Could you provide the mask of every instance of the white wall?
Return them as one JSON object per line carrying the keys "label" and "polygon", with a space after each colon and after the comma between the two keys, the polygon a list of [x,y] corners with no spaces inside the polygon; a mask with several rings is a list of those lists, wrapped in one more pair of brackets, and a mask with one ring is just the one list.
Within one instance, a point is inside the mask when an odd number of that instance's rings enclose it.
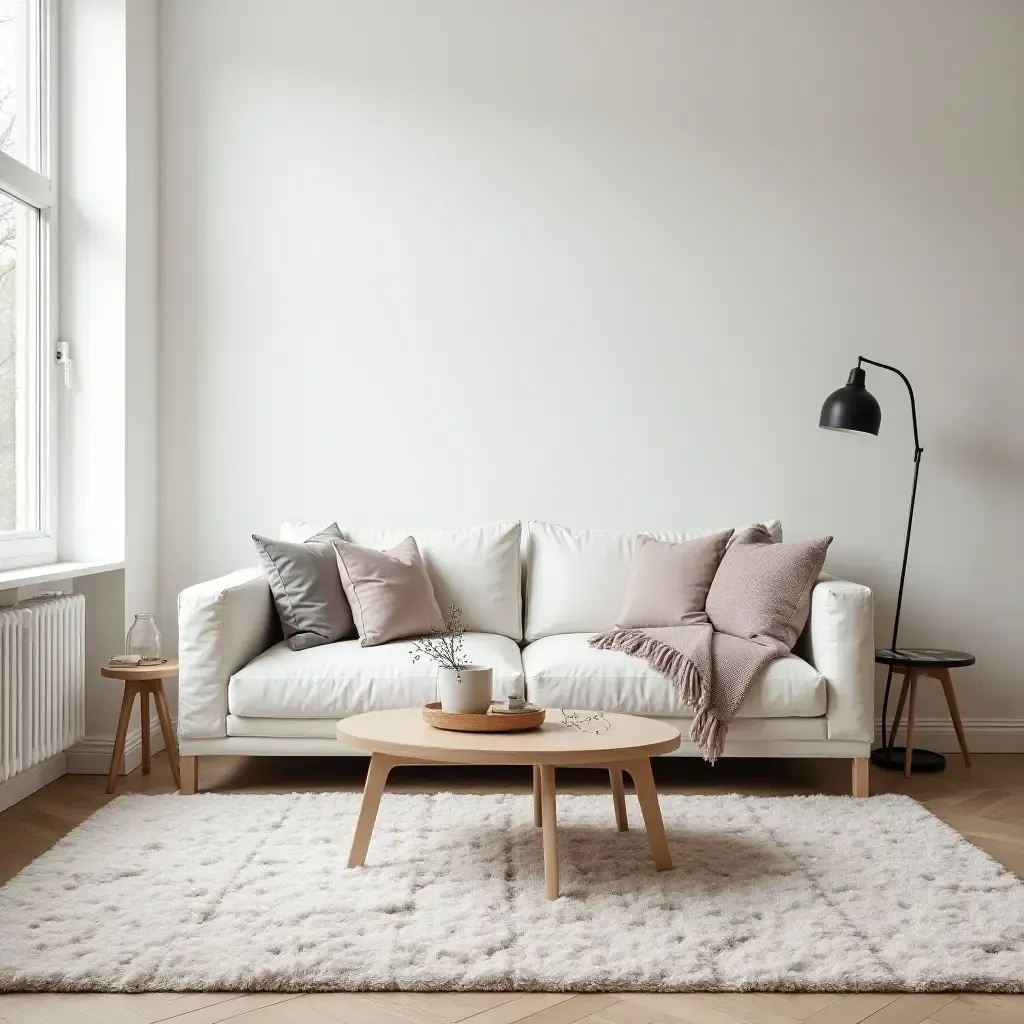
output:
{"label": "white wall", "polygon": [[125,194],[127,231],[126,236],[125,375],[127,384],[125,396],[126,437],[124,457],[127,486],[125,496],[125,614],[129,623],[137,612],[156,611],[158,600],[158,380],[158,361],[159,75],[158,13],[156,0],[125,0],[125,87],[127,172]]}
{"label": "white wall", "polygon": [[158,21],[156,0],[62,0],[60,7],[59,185],[60,189],[60,336],[71,343],[74,389],[60,387],[59,520],[60,556],[73,561],[126,561],[127,611],[153,611],[157,600],[157,478],[158,192],[159,186]]}
{"label": "white wall", "polygon": [[[155,0],[61,0],[59,86],[60,337],[72,344],[74,389],[59,388],[59,550],[65,561],[125,562],[125,569],[82,579],[76,588],[86,595],[87,637],[86,741],[69,756],[70,771],[106,771],[121,700],[121,690],[99,676],[99,665],[123,647],[125,631],[135,612],[154,610],[158,600],[157,474],[158,190],[158,20]],[[129,769],[137,764],[138,710],[130,734]]]}
{"label": "white wall", "polygon": [[59,333],[72,346],[73,391],[59,385],[59,551],[63,560],[112,562],[124,560],[125,480],[125,375],[126,233],[125,0],[62,0],[59,9],[59,298]]}
{"label": "white wall", "polygon": [[[280,517],[337,518],[342,524],[455,525],[515,516],[611,527],[713,526],[779,515],[790,537],[834,533],[829,568],[877,588],[879,641],[888,639],[912,467],[909,409],[902,383],[878,370],[867,377],[885,412],[878,440],[818,431],[819,407],[861,353],[902,366],[915,382],[925,450],[902,640],[974,649],[980,666],[961,675],[961,710],[972,719],[1024,718],[1019,615],[1024,558],[1016,538],[1024,504],[1024,5],[1012,0],[686,2],[402,0],[167,0],[161,20],[161,585],[163,621],[169,622],[179,588],[253,561],[250,531],[273,532]],[[932,693],[921,715],[946,714]]]}

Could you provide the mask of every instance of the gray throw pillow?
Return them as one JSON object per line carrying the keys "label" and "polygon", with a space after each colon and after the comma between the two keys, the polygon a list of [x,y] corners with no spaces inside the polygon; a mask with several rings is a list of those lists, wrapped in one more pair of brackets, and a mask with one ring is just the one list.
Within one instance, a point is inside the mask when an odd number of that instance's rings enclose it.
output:
{"label": "gray throw pillow", "polygon": [[285,639],[292,650],[300,650],[355,637],[356,631],[350,607],[341,584],[333,543],[343,538],[336,522],[301,543],[294,543],[253,535],[253,540],[260,557],[262,567],[271,588]]}
{"label": "gray throw pillow", "polygon": [[755,527],[737,533],[721,561],[707,597],[706,610],[715,631],[763,643],[782,643],[790,651],[800,636],[808,619],[811,592],[822,568],[832,537],[775,544],[764,530]]}

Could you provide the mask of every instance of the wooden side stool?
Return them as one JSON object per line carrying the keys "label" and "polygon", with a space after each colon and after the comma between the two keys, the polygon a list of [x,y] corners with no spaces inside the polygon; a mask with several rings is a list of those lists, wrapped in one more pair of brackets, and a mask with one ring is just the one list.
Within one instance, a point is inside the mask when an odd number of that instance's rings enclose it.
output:
{"label": "wooden side stool", "polygon": [[[903,760],[904,776],[911,778],[914,754],[913,740],[916,706],[917,682],[919,678],[934,677],[941,685],[965,764],[969,768],[972,762],[960,716],[949,669],[971,666],[976,660],[974,655],[961,651],[926,648],[901,648],[897,650],[885,649],[876,651],[876,663],[892,666],[894,672],[903,675],[903,682],[887,744],[887,752],[891,756],[894,750],[894,740],[900,724],[905,705],[907,705],[907,734]],[[938,766],[926,770],[941,770],[946,766],[943,756],[924,751],[932,756]]]}
{"label": "wooden side stool", "polygon": [[140,666],[117,666],[105,665],[101,667],[101,676],[124,681],[124,691],[109,772],[106,791],[109,795],[115,791],[116,778],[123,761],[126,735],[136,695],[140,697],[141,717],[142,761],[143,775],[151,772],[149,696],[153,696],[175,784],[180,788],[180,774],[178,750],[163,688],[163,679],[176,677],[178,672],[177,660],[168,660],[160,663]]}

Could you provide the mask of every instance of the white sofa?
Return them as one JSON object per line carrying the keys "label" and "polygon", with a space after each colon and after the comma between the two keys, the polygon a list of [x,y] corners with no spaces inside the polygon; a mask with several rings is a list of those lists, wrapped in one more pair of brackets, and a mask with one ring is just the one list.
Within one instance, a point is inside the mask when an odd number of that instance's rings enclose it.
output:
{"label": "white sofa", "polygon": [[[464,610],[466,659],[494,668],[494,697],[521,694],[544,706],[634,713],[671,720],[684,733],[680,756],[698,753],[686,739],[691,713],[670,682],[637,659],[617,652],[593,650],[586,642],[591,634],[612,628],[624,595],[635,533],[572,530],[549,523],[509,521],[461,530],[414,531],[442,608],[454,602]],[[339,755],[353,753],[335,738],[337,720],[369,710],[415,706],[435,698],[433,665],[412,659],[409,640],[364,649],[354,639],[295,652],[283,643],[269,587],[258,567],[190,587],[179,595],[179,739],[184,791],[195,791],[200,755]],[[814,587],[808,625],[793,655],[770,662],[755,681],[728,733],[726,756],[854,758],[854,791],[865,795],[873,717],[872,592],[859,584],[823,576]],[[402,531],[345,534],[356,543],[385,549],[409,534]],[[322,526],[290,520],[282,524],[282,539],[303,540]],[[665,539],[682,540],[710,531],[654,534]],[[767,525],[777,540],[782,536],[776,521]]]}

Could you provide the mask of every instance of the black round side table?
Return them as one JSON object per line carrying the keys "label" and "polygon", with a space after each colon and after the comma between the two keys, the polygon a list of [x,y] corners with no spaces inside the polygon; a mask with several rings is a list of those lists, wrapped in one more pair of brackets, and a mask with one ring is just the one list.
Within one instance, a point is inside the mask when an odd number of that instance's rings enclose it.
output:
{"label": "black round side table", "polygon": [[[892,667],[893,672],[903,676],[903,682],[887,745],[872,751],[872,762],[881,767],[891,769],[903,769],[905,777],[910,778],[912,771],[937,772],[944,770],[947,761],[941,753],[913,748],[917,684],[919,678],[930,677],[940,681],[966,767],[971,767],[971,759],[958,709],[953,686],[949,673],[950,669],[970,666],[975,663],[975,656],[967,652],[929,648],[876,649],[875,662]],[[893,743],[909,694],[906,747],[895,747]]]}

